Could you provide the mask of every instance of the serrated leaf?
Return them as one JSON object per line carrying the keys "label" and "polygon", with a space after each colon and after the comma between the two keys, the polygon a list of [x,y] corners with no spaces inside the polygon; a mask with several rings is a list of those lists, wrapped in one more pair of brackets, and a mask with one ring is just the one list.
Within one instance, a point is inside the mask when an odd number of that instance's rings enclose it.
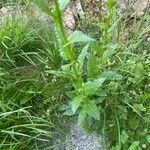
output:
{"label": "serrated leaf", "polygon": [[88,54],[89,44],[87,44],[82,50],[78,57],[78,60],[80,64],[80,68],[81,67],[83,66],[83,63],[85,59]]}
{"label": "serrated leaf", "polygon": [[64,59],[66,60],[70,60],[70,50],[68,53],[68,51],[63,44],[62,40],[63,42],[62,37],[62,36],[61,32],[59,28],[55,27],[55,32],[57,40],[59,47],[60,56]]}
{"label": "serrated leaf", "polygon": [[117,73],[118,72],[112,71],[106,71],[102,73],[101,76],[102,77],[106,78],[108,80],[115,81],[113,80],[118,81],[123,79],[123,76],[122,75]]}
{"label": "serrated leaf", "polygon": [[94,101],[89,101],[87,105],[86,103],[86,111],[88,115],[99,121],[100,119],[100,110],[96,105]]}
{"label": "serrated leaf", "polygon": [[59,2],[60,10],[62,11],[70,4],[68,3],[72,0],[59,0]]}
{"label": "serrated leaf", "polygon": [[98,89],[101,85],[102,87],[102,85],[105,80],[105,78],[100,78],[98,79],[97,79],[93,81],[86,82],[83,86],[84,91],[86,95],[91,95],[95,93]]}
{"label": "serrated leaf", "polygon": [[41,11],[45,13],[49,16],[53,17],[53,14],[50,9],[48,3],[44,0],[31,0],[31,2],[33,2],[40,10],[41,8]]}
{"label": "serrated leaf", "polygon": [[89,43],[95,41],[95,40],[87,35],[80,31],[75,31],[69,36],[68,40],[70,45],[70,43],[76,43],[80,42],[85,43]]}
{"label": "serrated leaf", "polygon": [[102,60],[103,63],[109,59],[110,57],[114,52],[114,51],[117,47],[117,45],[112,44],[108,46],[107,50],[103,53]]}
{"label": "serrated leaf", "polygon": [[137,150],[138,147],[140,143],[139,141],[134,141],[136,142],[133,142],[129,148],[129,150]]}
{"label": "serrated leaf", "polygon": [[78,119],[78,127],[82,127],[83,124],[86,118],[87,114],[85,110],[83,109],[79,112]]}
{"label": "serrated leaf", "polygon": [[76,96],[71,102],[71,108],[74,114],[75,114],[77,110],[80,106],[80,105],[83,100],[83,96]]}

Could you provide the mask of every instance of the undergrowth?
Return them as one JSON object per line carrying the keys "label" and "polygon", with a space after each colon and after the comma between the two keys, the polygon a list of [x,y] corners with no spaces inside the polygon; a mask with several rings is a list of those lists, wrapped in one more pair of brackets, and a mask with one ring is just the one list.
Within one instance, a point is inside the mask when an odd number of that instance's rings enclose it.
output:
{"label": "undergrowth", "polygon": [[115,0],[107,0],[105,7],[108,9],[104,21],[90,22],[90,20],[83,20],[79,25],[80,32],[78,29],[69,36],[63,24],[63,13],[69,1],[63,0],[61,1],[53,0],[54,7],[50,9],[47,3],[41,0],[32,0],[32,2],[51,18],[51,25],[40,22],[40,20],[35,18],[15,18],[10,21],[7,18],[0,29],[0,124],[0,149],[22,150],[23,149],[55,149],[61,143],[53,142],[59,136],[66,135],[61,128],[68,124],[68,116],[76,116],[78,121],[78,126],[92,132],[95,131],[103,137],[105,146],[106,144],[110,150],[135,150],[150,149],[150,53],[149,49],[150,17],[147,12],[142,18],[123,18],[118,15],[115,5]]}

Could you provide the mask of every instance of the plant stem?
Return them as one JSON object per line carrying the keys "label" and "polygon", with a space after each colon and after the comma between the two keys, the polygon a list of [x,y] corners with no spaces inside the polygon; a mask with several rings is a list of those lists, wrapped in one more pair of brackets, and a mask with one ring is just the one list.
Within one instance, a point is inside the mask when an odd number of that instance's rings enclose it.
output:
{"label": "plant stem", "polygon": [[68,45],[68,40],[67,35],[65,31],[64,25],[63,24],[62,13],[59,7],[59,5],[58,0],[54,0],[54,3],[56,11],[56,16],[54,18],[56,26],[60,29],[60,34],[62,34],[58,36],[60,36],[64,46],[65,45],[67,46],[65,48],[67,52],[70,56],[70,61],[73,61],[75,58],[75,54],[73,49],[70,45],[69,43]]}

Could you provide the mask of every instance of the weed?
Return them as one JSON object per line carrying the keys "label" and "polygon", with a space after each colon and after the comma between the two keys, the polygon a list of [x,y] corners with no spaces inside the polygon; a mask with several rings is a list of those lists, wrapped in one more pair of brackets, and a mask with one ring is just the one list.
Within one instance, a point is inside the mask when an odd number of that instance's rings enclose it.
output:
{"label": "weed", "polygon": [[87,32],[88,30],[88,35],[77,30],[68,36],[63,24],[63,13],[65,9],[69,4],[69,0],[54,0],[51,2],[54,7],[49,8],[48,2],[41,0],[33,0],[31,1],[53,20],[55,26],[50,27],[35,20],[29,24],[28,20],[13,20],[11,24],[7,19],[0,31],[0,64],[0,91],[1,95],[0,108],[2,113],[0,113],[0,133],[1,149],[37,149],[41,148],[54,149],[53,142],[57,129],[62,133],[59,128],[67,119],[66,115],[77,115],[79,127],[83,127],[89,130],[95,130],[99,133],[102,133],[105,143],[113,150],[138,150],[150,148],[150,130],[149,126],[150,120],[150,92],[150,65],[149,43],[147,39],[150,30],[149,26],[149,15],[145,14],[142,19],[133,18],[129,20],[125,19],[119,18],[115,6],[115,0],[107,0],[105,5],[107,12],[104,21],[91,23],[85,19],[85,25],[81,29]]}

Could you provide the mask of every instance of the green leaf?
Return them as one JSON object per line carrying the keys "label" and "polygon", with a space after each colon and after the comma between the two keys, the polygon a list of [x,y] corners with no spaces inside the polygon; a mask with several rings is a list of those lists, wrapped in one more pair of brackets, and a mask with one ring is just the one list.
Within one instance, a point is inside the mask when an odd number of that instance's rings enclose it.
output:
{"label": "green leaf", "polygon": [[84,108],[81,108],[83,109],[79,112],[78,119],[78,127],[81,127],[83,124],[86,118],[87,114]]}
{"label": "green leaf", "polygon": [[134,141],[136,142],[133,142],[129,148],[129,150],[137,150],[138,147],[140,143],[139,141]]}
{"label": "green leaf", "polygon": [[88,114],[90,116],[99,121],[100,121],[100,108],[97,107],[94,101],[89,101],[88,104],[85,104],[86,110],[86,111]]}
{"label": "green leaf", "polygon": [[55,75],[56,76],[70,79],[74,79],[75,78],[73,73],[69,71],[61,71],[57,70],[59,71],[52,70],[48,70],[50,71],[46,71],[46,73]]}
{"label": "green leaf", "polygon": [[107,95],[106,91],[105,91],[101,88],[97,90],[94,95],[101,97],[106,97]]}
{"label": "green leaf", "polygon": [[128,118],[128,112],[127,108],[123,105],[118,105],[118,115],[120,119],[127,120]]}
{"label": "green leaf", "polygon": [[69,36],[68,40],[70,42],[68,44],[72,43],[76,43],[80,42],[85,43],[89,43],[95,41],[94,39],[88,36],[82,32],[80,31],[75,31]]}
{"label": "green leaf", "polygon": [[131,108],[132,108],[135,113],[139,115],[143,120],[144,118],[143,117],[138,110],[133,107],[132,105],[127,102],[123,102],[126,104]]}
{"label": "green leaf", "polygon": [[49,7],[48,3],[44,0],[31,0],[31,2],[33,2],[40,10],[41,8],[41,12],[42,11],[48,15],[49,16],[53,17],[54,16]]}
{"label": "green leaf", "polygon": [[80,105],[83,100],[83,96],[79,95],[80,96],[76,96],[71,102],[71,107],[74,114],[75,114],[77,110],[80,106]]}
{"label": "green leaf", "polygon": [[134,73],[135,77],[139,79],[141,79],[145,77],[145,71],[144,67],[142,63],[138,63],[137,65],[136,63],[134,70],[135,68]]}
{"label": "green leaf", "polygon": [[114,146],[110,149],[113,150],[121,150],[120,145],[119,146],[118,144]]}
{"label": "green leaf", "polygon": [[59,28],[55,27],[55,31],[56,37],[59,47],[60,56],[64,59],[66,60],[70,60],[70,56],[71,52],[67,50],[69,49],[65,48],[64,44],[63,43],[63,39],[62,34]]}
{"label": "green leaf", "polygon": [[146,110],[146,108],[142,105],[144,104],[134,104],[134,108],[138,110],[138,111],[142,111],[145,112]]}
{"label": "green leaf", "polygon": [[80,64],[80,68],[81,67],[83,66],[83,63],[85,59],[88,54],[89,44],[87,44],[82,50],[78,57],[78,60]]}
{"label": "green leaf", "polygon": [[69,4],[71,0],[59,0],[59,2],[60,10],[63,11]]}
{"label": "green leaf", "polygon": [[150,143],[150,135],[147,135],[146,140],[147,138],[148,143]]}
{"label": "green leaf", "polygon": [[110,45],[109,46],[106,51],[105,50],[102,57],[102,61],[103,63],[109,59],[110,57],[114,52],[114,51],[117,47],[117,45],[112,44]]}
{"label": "green leaf", "polygon": [[102,85],[105,80],[105,78],[100,78],[98,79],[97,79],[93,81],[85,82],[87,83],[83,84],[83,88],[86,95],[92,95],[97,91],[100,86],[102,86]]}
{"label": "green leaf", "polygon": [[89,79],[91,79],[92,80],[97,78],[99,74],[100,70],[98,64],[99,64],[98,60],[93,56],[91,55],[90,54],[88,58],[87,69]]}
{"label": "green leaf", "polygon": [[135,117],[130,117],[129,120],[129,126],[134,130],[136,130],[138,128],[139,124],[139,122],[137,118]]}
{"label": "green leaf", "polygon": [[106,2],[106,6],[108,9],[112,9],[115,5],[116,0],[107,0]]}
{"label": "green leaf", "polygon": [[63,114],[63,115],[68,116],[73,116],[74,114],[71,109],[67,109]]}
{"label": "green leaf", "polygon": [[123,129],[121,136],[121,141],[124,145],[126,143],[129,137],[128,133],[124,130]]}
{"label": "green leaf", "polygon": [[23,96],[25,97],[21,98],[20,103],[22,105],[26,103],[31,100],[34,96],[34,94],[32,94],[28,96]]}
{"label": "green leaf", "polygon": [[118,81],[119,81],[123,79],[123,76],[122,75],[117,73],[118,72],[113,71],[109,70],[111,71],[106,71],[101,74],[101,77],[103,77],[107,79],[108,80],[115,81],[113,80]]}

